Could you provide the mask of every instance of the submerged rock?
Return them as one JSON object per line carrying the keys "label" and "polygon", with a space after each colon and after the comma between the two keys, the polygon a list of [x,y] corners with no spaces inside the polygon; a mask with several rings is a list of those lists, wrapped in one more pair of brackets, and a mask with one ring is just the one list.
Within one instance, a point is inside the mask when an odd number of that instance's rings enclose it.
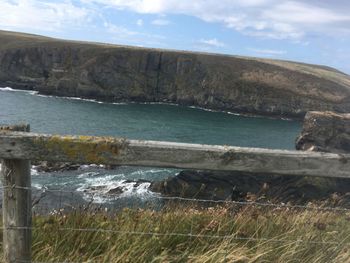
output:
{"label": "submerged rock", "polygon": [[119,195],[125,192],[125,188],[124,190],[123,187],[117,187],[113,188],[109,190],[108,191],[106,194],[107,195],[112,195],[116,196],[114,195]]}

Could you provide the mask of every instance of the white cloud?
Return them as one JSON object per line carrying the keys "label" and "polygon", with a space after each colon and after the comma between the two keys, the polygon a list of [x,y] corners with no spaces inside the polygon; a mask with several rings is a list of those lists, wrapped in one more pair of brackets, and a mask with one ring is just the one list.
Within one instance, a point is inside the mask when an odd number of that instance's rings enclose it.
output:
{"label": "white cloud", "polygon": [[114,42],[120,44],[130,44],[138,46],[144,46],[146,45],[151,46],[156,45],[160,46],[164,46],[163,40],[164,42],[165,37],[160,35],[154,34],[150,34],[142,32],[130,30],[123,26],[113,24],[113,23],[108,22],[104,22],[103,26],[109,34],[110,39]]}
{"label": "white cloud", "polygon": [[224,43],[219,41],[215,38],[211,39],[203,39],[199,40],[199,43],[209,46],[218,48],[220,47],[224,47],[225,45]]}
{"label": "white cloud", "polygon": [[248,35],[259,37],[279,39],[288,39],[297,40],[309,33],[315,33],[332,35],[347,32],[350,25],[350,9],[344,4],[345,8],[333,1],[326,2],[307,0],[283,0],[223,0],[219,1],[215,0],[149,0],[86,0],[84,1],[97,2],[120,9],[126,9],[145,14],[181,14],[194,16],[208,22],[214,22],[221,23],[230,28]]}
{"label": "white cloud", "polygon": [[31,29],[47,31],[54,31],[62,29],[70,25],[76,26],[89,19],[89,11],[85,8],[75,6],[71,1],[53,2],[48,2],[37,0],[32,1],[24,0],[16,0],[12,1],[8,0],[2,0],[0,3],[0,25],[2,29],[19,30]]}
{"label": "white cloud", "polygon": [[127,29],[127,28],[110,23],[106,22],[104,22],[104,26],[107,30],[109,33],[116,34],[121,38],[125,38],[126,37],[138,35],[140,33],[133,31]]}
{"label": "white cloud", "polygon": [[[124,26],[111,23],[105,18],[103,10],[89,0],[80,0],[80,2],[72,0],[55,1],[35,0],[0,0],[0,29],[33,32],[38,33],[51,31],[58,32],[64,32],[81,27],[94,30],[97,24],[102,22],[103,30],[99,33],[108,35],[104,41],[111,41],[115,43],[126,44],[156,46],[164,46],[164,37],[159,35],[131,30]],[[143,24],[143,19],[137,19],[136,24],[141,27]]]}
{"label": "white cloud", "polygon": [[165,19],[156,19],[152,21],[151,24],[159,26],[165,26],[170,24],[170,21]]}
{"label": "white cloud", "polygon": [[286,54],[286,51],[282,50],[265,49],[249,48],[248,49],[248,50],[261,55],[267,55],[271,56],[280,55]]}
{"label": "white cloud", "polygon": [[142,19],[138,19],[136,22],[137,25],[139,26],[143,26],[144,23]]}
{"label": "white cloud", "polygon": [[[219,23],[247,35],[261,38],[288,39],[299,41],[308,34],[331,35],[335,36],[350,35],[350,5],[343,1],[289,0],[210,0],[94,0],[65,0],[56,2],[41,0],[0,0],[0,28],[15,30],[23,30],[32,29],[44,31],[53,31],[86,24],[90,20],[103,15],[103,7],[114,8],[121,10],[125,9],[144,14],[155,14],[160,17],[151,22],[153,25],[162,26],[168,25],[170,22],[161,15],[182,14],[196,17],[206,22]],[[143,26],[143,20],[139,19],[135,22],[139,26]]]}

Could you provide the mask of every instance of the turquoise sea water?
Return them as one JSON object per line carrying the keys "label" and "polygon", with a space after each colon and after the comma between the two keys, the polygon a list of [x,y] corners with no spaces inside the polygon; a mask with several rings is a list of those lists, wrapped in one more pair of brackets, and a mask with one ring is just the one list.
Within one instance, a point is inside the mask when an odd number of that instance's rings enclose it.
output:
{"label": "turquoise sea water", "polygon": [[[14,91],[7,89],[0,89],[0,124],[30,123],[32,132],[59,134],[104,135],[123,137],[134,139],[161,140],[181,142],[225,145],[288,149],[293,149],[295,139],[301,128],[301,122],[293,120],[285,120],[257,117],[247,117],[221,112],[212,112],[200,109],[171,105],[149,104],[111,104],[73,99],[43,96],[28,92]],[[144,168],[135,168],[123,167],[107,171],[98,167],[83,167],[80,171],[47,174],[33,172],[33,185],[39,188],[78,190],[86,194],[93,191],[103,193],[114,187],[126,187],[131,194],[145,193],[148,185],[142,184],[138,187],[132,187],[132,183],[128,183],[124,180],[133,179],[160,180],[166,177],[175,175],[178,171],[172,169]]]}

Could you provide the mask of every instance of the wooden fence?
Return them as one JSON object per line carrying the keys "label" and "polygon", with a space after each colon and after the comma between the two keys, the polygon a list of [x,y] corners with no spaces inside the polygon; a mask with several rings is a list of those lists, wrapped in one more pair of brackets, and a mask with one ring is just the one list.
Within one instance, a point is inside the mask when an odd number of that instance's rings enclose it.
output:
{"label": "wooden fence", "polygon": [[350,155],[314,152],[307,152],[236,147],[193,144],[153,141],[136,140],[108,137],[78,136],[63,136],[29,133],[29,126],[25,125],[0,127],[0,159],[2,159],[3,201],[3,245],[5,262],[31,262],[31,187],[30,160],[68,162],[86,164],[102,164],[159,167],[206,170],[257,172],[284,175],[332,177],[343,178],[350,178]]}

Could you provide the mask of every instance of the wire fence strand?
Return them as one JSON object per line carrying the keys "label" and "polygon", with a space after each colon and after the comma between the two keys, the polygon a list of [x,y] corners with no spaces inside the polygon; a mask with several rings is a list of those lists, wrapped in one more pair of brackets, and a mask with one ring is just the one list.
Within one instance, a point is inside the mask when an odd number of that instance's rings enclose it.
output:
{"label": "wire fence strand", "polygon": [[[194,198],[190,198],[174,196],[169,196],[153,195],[149,197],[149,201],[155,200],[155,199],[167,201],[176,201],[191,202],[213,204],[224,204],[228,205],[251,206],[255,206],[276,208],[299,209],[321,211],[328,212],[326,211],[341,212],[350,212],[350,208],[336,207],[327,207],[311,205],[293,205],[282,203],[261,202],[253,201],[245,201],[223,200],[201,199]],[[13,185],[14,186],[4,186],[0,187],[1,190],[8,189],[16,189],[33,191],[34,190],[38,191],[42,191],[43,194],[48,193],[59,193],[59,200],[60,206],[62,203],[62,193],[76,194],[79,195],[83,193],[74,190],[56,189],[50,189],[44,186],[42,188],[26,187],[17,186]],[[95,199],[94,195],[92,193],[89,197],[90,200],[89,203],[93,203]],[[118,200],[118,197],[116,197],[112,200]],[[140,199],[144,199],[143,197],[139,197]]]}
{"label": "wire fence strand", "polygon": [[[202,234],[184,233],[170,232],[164,233],[154,232],[132,231],[127,231],[110,229],[94,228],[61,228],[57,228],[58,231],[67,231],[90,232],[94,232],[116,234],[136,235],[143,236],[141,235],[151,236],[174,236],[194,238],[224,239],[240,241],[255,242],[262,242],[285,243],[299,243],[310,244],[329,245],[350,244],[350,242],[322,241],[317,241],[298,239],[284,239],[266,238],[244,237],[240,237],[236,235],[212,235]],[[7,227],[6,229],[11,230],[32,230],[36,231],[45,230],[44,228],[32,227]],[[4,230],[5,228],[1,227],[0,229]]]}
{"label": "wire fence strand", "polygon": [[[148,236],[163,237],[173,237],[171,236],[183,237],[193,239],[219,239],[231,241],[242,242],[273,243],[293,244],[297,243],[319,245],[323,246],[330,245],[334,245],[338,246],[343,245],[350,245],[348,238],[344,240],[324,241],[308,240],[300,238],[301,239],[288,239],[272,237],[246,237],[235,234],[222,235],[214,234],[193,233],[192,225],[192,221],[190,232],[169,232],[135,231],[131,230],[129,231],[113,229],[95,228],[87,228],[57,227],[56,231],[75,232],[88,232],[103,233],[125,235]],[[325,212],[350,212],[350,209],[337,207],[317,207],[313,205],[291,205],[282,203],[278,204],[272,203],[265,203],[253,201],[214,200],[179,197],[170,197],[168,196],[152,195],[149,201],[156,200],[205,203],[208,204],[219,204],[243,206],[252,206],[278,208],[315,210]],[[0,187],[1,190],[10,189],[16,189],[30,191],[41,191],[41,193],[59,193],[59,205],[62,206],[62,194],[81,194],[83,193],[72,190],[58,189],[50,189],[47,187],[38,188],[32,187],[24,187],[14,185],[10,186],[4,186]],[[1,230],[18,230],[47,231],[47,229],[40,227],[31,227],[10,226],[6,227],[0,227]],[[63,262],[50,262],[53,263],[75,263],[73,262],[65,261]],[[34,261],[31,263],[47,263],[50,261],[44,262]],[[91,197],[92,203],[94,199],[93,194]],[[92,263],[95,261],[87,261],[86,262]],[[17,261],[20,262],[28,262],[26,261]]]}

